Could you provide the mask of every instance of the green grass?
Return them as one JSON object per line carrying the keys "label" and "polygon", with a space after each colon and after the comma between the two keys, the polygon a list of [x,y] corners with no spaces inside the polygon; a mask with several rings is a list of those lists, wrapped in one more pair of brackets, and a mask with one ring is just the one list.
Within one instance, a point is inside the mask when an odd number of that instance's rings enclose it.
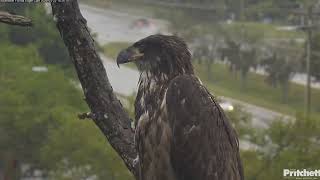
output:
{"label": "green grass", "polygon": [[[216,95],[229,97],[243,101],[273,110],[284,114],[293,115],[293,117],[297,113],[302,113],[304,109],[304,86],[293,83],[290,84],[290,90],[287,103],[282,103],[282,92],[280,88],[274,88],[265,83],[265,76],[260,75],[253,73],[249,73],[247,81],[247,86],[245,90],[242,89],[241,83],[240,76],[237,77],[229,72],[228,67],[222,64],[213,64],[212,67],[211,81],[208,80],[208,76],[206,72],[206,68],[204,65],[194,64],[195,69],[197,74],[212,93]],[[110,57],[115,58],[121,49],[128,47],[131,44],[125,43],[114,42],[116,43],[110,43],[104,46],[103,47],[105,54]],[[312,112],[315,117],[320,117],[320,89],[312,89]],[[127,65],[132,68],[136,68],[132,65]]]}
{"label": "green grass", "polygon": [[[265,76],[259,75],[254,73],[250,73],[247,80],[247,86],[244,91],[241,87],[241,81],[239,76],[237,77],[231,74],[226,66],[221,64],[212,64],[212,79],[214,80],[209,81],[204,66],[196,65],[195,66],[196,71],[208,88],[212,92],[218,95],[221,95],[237,99],[253,104],[277,111],[285,114],[294,115],[297,113],[302,113],[304,105],[304,86],[293,83],[290,83],[290,89],[287,103],[283,103],[282,99],[281,88],[274,88],[265,83]],[[316,89],[312,89],[312,111],[315,115],[320,117],[320,90]]]}

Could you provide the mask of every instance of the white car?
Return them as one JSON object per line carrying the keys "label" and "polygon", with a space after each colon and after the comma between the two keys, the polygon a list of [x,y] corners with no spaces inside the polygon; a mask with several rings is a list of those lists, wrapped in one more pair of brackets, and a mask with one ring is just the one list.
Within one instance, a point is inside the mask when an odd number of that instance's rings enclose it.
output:
{"label": "white car", "polygon": [[233,111],[234,109],[234,107],[231,102],[225,101],[220,102],[219,104],[224,111]]}

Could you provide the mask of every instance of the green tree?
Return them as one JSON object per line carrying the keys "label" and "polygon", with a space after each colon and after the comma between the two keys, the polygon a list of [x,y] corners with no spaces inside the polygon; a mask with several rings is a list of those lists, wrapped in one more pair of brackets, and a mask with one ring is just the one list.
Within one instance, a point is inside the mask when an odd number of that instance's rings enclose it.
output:
{"label": "green tree", "polygon": [[204,40],[206,39],[200,39],[199,43],[198,44],[194,49],[193,58],[198,60],[197,63],[198,61],[200,65],[204,65],[206,68],[206,72],[208,81],[212,81],[213,80],[212,75],[212,64],[215,62],[217,54],[217,43],[216,39]]}
{"label": "green tree", "polygon": [[261,63],[268,75],[265,81],[274,87],[276,87],[280,84],[282,91],[282,102],[287,104],[288,100],[288,96],[290,88],[290,81],[296,72],[298,72],[300,68],[300,64],[299,60],[294,58],[295,57],[290,57],[287,54],[281,55],[278,53],[274,52],[274,53],[271,57],[264,59]]}
{"label": "green tree", "polygon": [[[245,173],[245,179],[252,180],[268,180],[273,179],[278,180],[283,179],[283,169],[317,169],[320,158],[320,145],[319,141],[320,137],[319,133],[320,129],[320,123],[316,118],[306,119],[302,118],[299,114],[296,118],[278,118],[269,123],[267,128],[264,129],[253,127],[252,118],[241,106],[235,106],[235,110],[227,112],[227,115],[238,133],[240,138],[241,157],[243,162]],[[250,145],[245,147],[243,142]]]}
{"label": "green tree", "polygon": [[258,30],[259,28],[254,25],[250,24],[235,24],[231,25],[227,25],[222,27],[223,31],[221,32],[225,39],[225,47],[220,47],[220,52],[222,55],[222,59],[226,58],[230,66],[230,70],[234,73],[236,78],[238,72],[240,73],[242,90],[245,90],[246,88],[247,75],[251,68],[256,68],[258,63],[258,52],[257,48],[259,43],[263,38],[264,34]]}
{"label": "green tree", "polygon": [[[62,112],[67,110],[65,109],[56,109],[57,113],[61,116],[60,120],[64,121],[63,126],[49,131],[48,143],[42,146],[41,153],[42,159],[44,163],[42,167],[48,167],[48,170],[51,170],[50,178],[55,179],[67,178],[76,180],[79,179],[86,179],[92,177],[97,177],[98,179],[123,180],[132,180],[133,178],[129,171],[126,168],[121,159],[107,142],[104,136],[100,132],[93,122],[85,121],[79,122],[79,120],[75,119],[74,115],[68,113],[70,117],[64,116]],[[63,176],[66,174],[70,174],[67,176]]]}
{"label": "green tree", "polygon": [[[82,95],[78,88],[76,83],[67,78],[59,66],[50,65],[46,65],[38,54],[37,48],[33,46],[22,47],[6,43],[1,43],[0,46],[0,117],[0,162],[5,161],[5,172],[8,179],[18,179],[26,174],[19,174],[20,164],[26,164],[30,166],[29,172],[33,173],[33,170],[40,169],[54,179],[79,179],[79,175],[82,177],[89,177],[94,176],[100,179],[120,179],[127,180],[133,178],[105,139],[92,122],[88,121],[81,122],[76,116],[79,113],[87,111],[87,107],[82,99]],[[46,66],[49,72],[34,72],[31,68],[35,66]],[[77,173],[69,177],[63,177],[66,172],[81,171],[80,174]]]}
{"label": "green tree", "polygon": [[[33,66],[44,65],[37,52],[36,48],[31,46],[23,48],[9,44],[1,44],[0,71],[0,87],[1,91],[0,100],[0,123],[2,136],[0,137],[1,145],[0,151],[6,154],[10,154],[12,161],[16,161],[19,163],[39,164],[40,159],[38,155],[40,147],[44,144],[47,137],[47,128],[54,126],[59,125],[51,111],[56,106],[67,107],[65,106],[77,107],[80,109],[85,109],[83,103],[78,99],[80,94],[74,92],[75,89],[72,84],[65,80],[64,74],[53,67],[49,69],[49,73],[37,73],[32,71]],[[65,94],[61,95],[63,91]]]}
{"label": "green tree", "polygon": [[227,46],[228,47],[224,48],[220,48],[220,51],[222,55],[222,59],[225,59],[226,56],[228,62],[229,62],[230,67],[230,71],[235,74],[235,78],[236,77],[238,72],[240,73],[242,88],[244,91],[246,87],[247,76],[251,68],[256,68],[256,67],[258,63],[257,58],[257,53],[256,49],[250,47],[246,44],[240,44],[232,40],[226,40]]}
{"label": "green tree", "polygon": [[256,144],[258,148],[242,152],[242,156],[245,165],[246,179],[251,180],[260,179],[258,180],[282,179],[283,175],[283,169],[304,169],[308,168],[313,169],[317,169],[320,155],[320,146],[318,141],[319,137],[320,123],[315,119],[304,119],[298,116],[296,120],[291,120],[279,119],[273,122],[267,130],[260,130],[253,137],[252,142]]}
{"label": "green tree", "polygon": [[66,48],[62,41],[58,31],[57,30],[54,22],[50,14],[47,13],[45,9],[44,4],[36,4],[12,3],[8,3],[2,8],[7,11],[23,15],[32,18],[34,26],[31,28],[26,28],[14,26],[9,26],[1,24],[0,26],[7,26],[8,30],[4,32],[0,30],[0,36],[8,36],[9,41],[15,44],[23,46],[26,45],[31,44],[36,46],[40,56],[44,59],[46,63],[51,64],[58,64],[64,66],[70,66],[71,62]]}

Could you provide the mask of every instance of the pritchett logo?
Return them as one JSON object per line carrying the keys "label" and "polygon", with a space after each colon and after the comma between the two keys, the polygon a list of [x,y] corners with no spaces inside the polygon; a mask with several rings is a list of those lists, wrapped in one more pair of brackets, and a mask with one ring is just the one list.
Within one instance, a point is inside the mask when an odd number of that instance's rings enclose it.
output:
{"label": "pritchett logo", "polygon": [[301,170],[285,169],[283,169],[283,176],[286,178],[303,179],[318,179],[320,176],[320,170],[309,170],[305,169]]}

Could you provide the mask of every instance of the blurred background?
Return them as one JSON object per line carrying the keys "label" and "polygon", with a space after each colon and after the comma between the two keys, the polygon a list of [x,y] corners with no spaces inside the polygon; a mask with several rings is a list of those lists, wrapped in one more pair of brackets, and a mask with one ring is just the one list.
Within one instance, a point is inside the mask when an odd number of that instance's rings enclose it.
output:
{"label": "blurred background", "polygon": [[[320,1],[315,0],[126,0],[81,0],[80,7],[83,15],[87,20],[106,68],[111,84],[128,111],[132,115],[139,74],[134,66],[130,65],[117,68],[114,58],[121,49],[146,36],[158,33],[179,35],[186,40],[193,55],[193,64],[197,74],[211,93],[215,95],[239,134],[241,153],[247,180],[273,180],[283,179],[283,169],[320,169]],[[77,120],[77,114],[89,111],[71,61],[51,15],[49,4],[1,3],[0,10],[24,15],[33,19],[35,26],[31,28],[15,27],[0,23],[0,180],[132,180],[134,179],[93,122]]]}

